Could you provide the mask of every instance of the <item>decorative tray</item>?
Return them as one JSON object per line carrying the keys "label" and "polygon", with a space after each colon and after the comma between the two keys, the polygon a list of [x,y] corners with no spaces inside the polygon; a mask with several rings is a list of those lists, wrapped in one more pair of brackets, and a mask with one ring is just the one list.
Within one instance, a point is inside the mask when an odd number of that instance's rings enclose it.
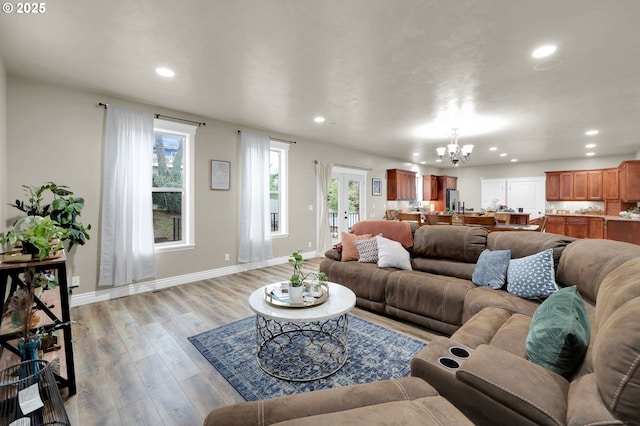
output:
{"label": "decorative tray", "polygon": [[300,303],[291,303],[289,298],[288,289],[288,282],[282,282],[265,287],[265,301],[274,306],[288,308],[303,308],[317,306],[325,302],[329,296],[329,288],[326,282],[317,286],[318,291],[311,293],[309,285],[306,285],[303,293],[303,301]]}

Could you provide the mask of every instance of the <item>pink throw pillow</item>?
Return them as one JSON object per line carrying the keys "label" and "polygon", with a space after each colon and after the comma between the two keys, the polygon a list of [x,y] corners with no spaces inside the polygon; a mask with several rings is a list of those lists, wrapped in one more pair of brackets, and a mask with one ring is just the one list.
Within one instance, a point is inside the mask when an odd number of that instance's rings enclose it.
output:
{"label": "pink throw pillow", "polygon": [[356,261],[360,258],[356,247],[354,243],[355,240],[366,240],[372,238],[371,234],[358,235],[342,232],[342,252],[341,261]]}

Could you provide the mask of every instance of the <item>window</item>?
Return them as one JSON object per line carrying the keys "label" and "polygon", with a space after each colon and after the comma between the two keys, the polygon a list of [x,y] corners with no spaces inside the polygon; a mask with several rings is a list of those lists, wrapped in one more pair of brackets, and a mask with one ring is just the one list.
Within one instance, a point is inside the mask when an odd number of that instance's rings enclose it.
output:
{"label": "window", "polygon": [[288,152],[289,144],[275,141],[271,141],[270,160],[270,219],[272,236],[284,236],[288,234],[288,221],[287,215],[288,211],[287,204],[287,188]]}
{"label": "window", "polygon": [[189,125],[164,120],[156,119],[154,123],[152,191],[155,252],[194,248],[194,200],[193,189],[194,157],[193,153],[196,127]]}

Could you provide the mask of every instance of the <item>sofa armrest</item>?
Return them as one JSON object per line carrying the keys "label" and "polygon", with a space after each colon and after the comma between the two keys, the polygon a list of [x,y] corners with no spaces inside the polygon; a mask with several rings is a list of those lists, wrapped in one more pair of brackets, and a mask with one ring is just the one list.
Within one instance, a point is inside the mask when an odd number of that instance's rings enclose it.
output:
{"label": "sofa armrest", "polygon": [[325,252],[325,256],[328,260],[329,259],[337,261],[341,261],[341,251],[336,250],[334,249],[330,249]]}
{"label": "sofa armrest", "polygon": [[567,401],[569,382],[561,376],[547,369],[499,348],[488,345],[480,345],[466,361],[456,373],[456,378],[474,389],[487,395],[501,404],[510,408],[524,417],[539,425],[564,425],[566,421]]}
{"label": "sofa armrest", "polygon": [[425,380],[414,377],[403,378],[308,392],[259,401],[247,402],[218,408],[209,413],[205,419],[204,426],[223,425],[227,426],[240,425],[258,425],[263,426],[298,418],[331,413],[389,402],[414,400],[425,397],[439,395]]}

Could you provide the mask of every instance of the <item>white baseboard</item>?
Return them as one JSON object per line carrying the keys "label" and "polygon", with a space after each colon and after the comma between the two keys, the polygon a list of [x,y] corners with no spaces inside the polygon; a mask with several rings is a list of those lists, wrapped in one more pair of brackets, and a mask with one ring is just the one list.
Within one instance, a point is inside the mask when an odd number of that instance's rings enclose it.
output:
{"label": "white baseboard", "polygon": [[[126,296],[159,290],[196,281],[204,280],[271,266],[287,263],[290,256],[275,258],[264,261],[241,264],[177,276],[142,282],[119,287],[112,287],[107,289],[79,294],[71,296],[71,307],[79,306],[92,303],[99,302]],[[302,254],[305,259],[316,257],[316,252],[304,252]]]}

